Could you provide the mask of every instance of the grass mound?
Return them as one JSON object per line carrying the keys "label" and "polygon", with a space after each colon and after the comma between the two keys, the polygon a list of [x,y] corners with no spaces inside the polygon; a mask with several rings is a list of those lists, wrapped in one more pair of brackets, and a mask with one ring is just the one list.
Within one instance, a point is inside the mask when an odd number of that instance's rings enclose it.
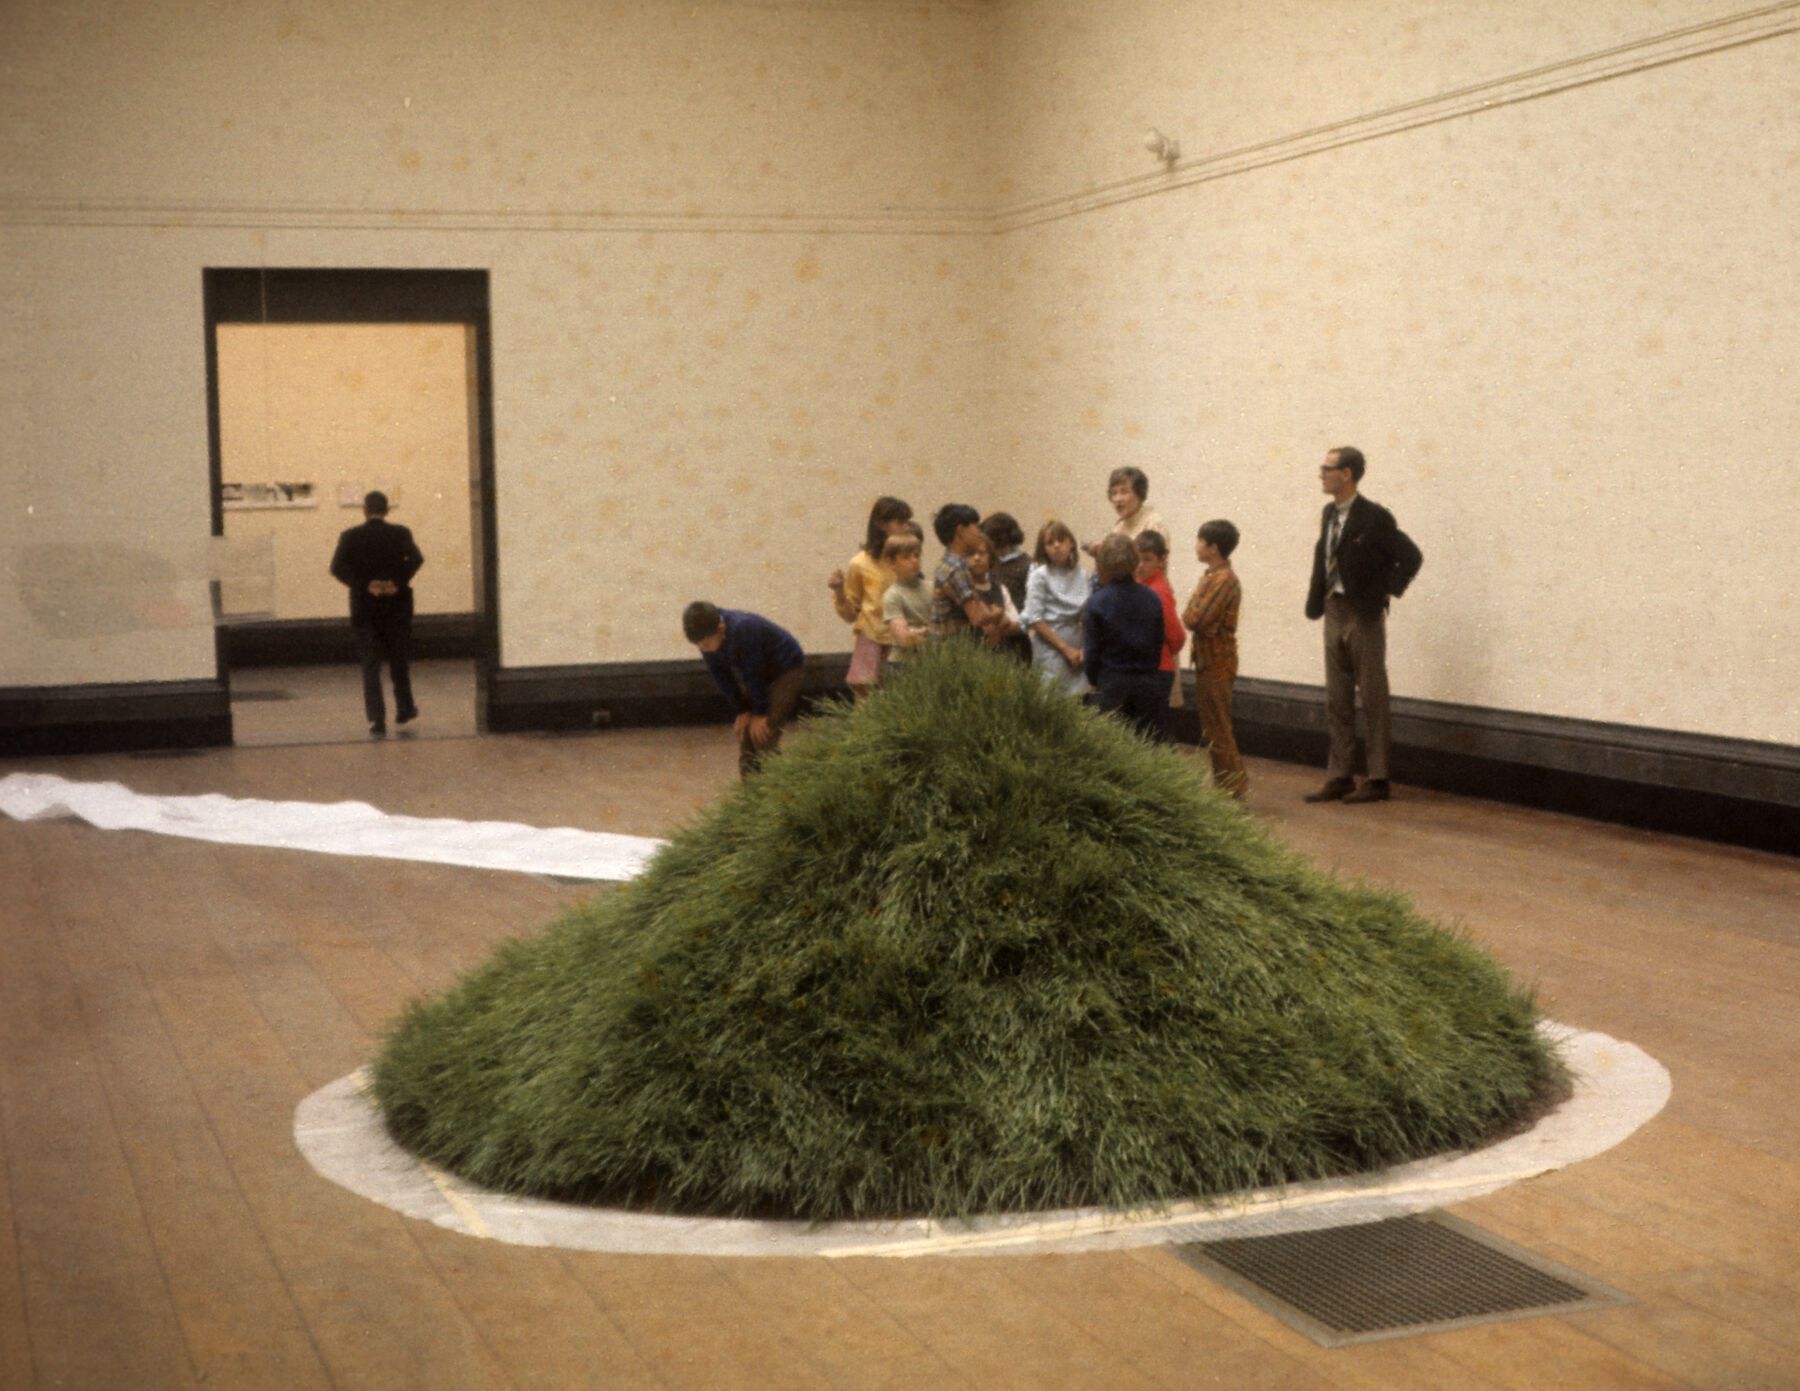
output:
{"label": "grass mound", "polygon": [[567,915],[538,937],[510,945],[444,995],[410,1007],[374,1065],[374,1093],[400,1143],[490,1189],[697,1213],[839,1218],[1134,1205],[1355,1171],[1481,1142],[1539,1106],[1562,1081],[1560,1064],[1534,1031],[1534,1010],[1496,964],[1392,895],[1344,885],[1314,870],[1197,779],[1192,763],[1042,687],[1028,670],[960,643],[940,644],[861,708],[837,710],[677,837],[636,881]]}

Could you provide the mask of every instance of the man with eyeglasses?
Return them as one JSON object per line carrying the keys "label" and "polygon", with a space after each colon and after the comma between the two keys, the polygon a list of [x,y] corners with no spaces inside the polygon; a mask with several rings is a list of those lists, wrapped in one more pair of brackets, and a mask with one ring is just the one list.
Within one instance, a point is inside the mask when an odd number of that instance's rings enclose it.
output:
{"label": "man with eyeglasses", "polygon": [[[1308,619],[1323,618],[1329,748],[1326,783],[1304,799],[1309,802],[1370,803],[1389,799],[1390,709],[1385,657],[1385,616],[1390,598],[1401,595],[1422,566],[1420,549],[1399,529],[1391,512],[1357,493],[1366,465],[1359,449],[1346,446],[1329,450],[1320,469],[1321,489],[1333,499],[1324,509],[1306,606]],[[1356,697],[1360,690],[1367,729],[1367,779],[1359,787],[1354,779]]]}

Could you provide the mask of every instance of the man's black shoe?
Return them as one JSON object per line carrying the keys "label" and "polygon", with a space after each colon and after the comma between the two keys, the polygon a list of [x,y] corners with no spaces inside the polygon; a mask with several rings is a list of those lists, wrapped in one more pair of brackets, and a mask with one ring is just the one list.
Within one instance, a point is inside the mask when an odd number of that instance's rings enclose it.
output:
{"label": "man's black shoe", "polygon": [[1335,778],[1329,780],[1316,791],[1305,795],[1303,800],[1309,803],[1319,803],[1346,799],[1355,789],[1355,783],[1349,778]]}
{"label": "man's black shoe", "polygon": [[397,712],[396,717],[396,723],[402,725],[406,724],[419,717],[419,709],[415,706],[410,706],[406,710]]}
{"label": "man's black shoe", "polygon": [[369,729],[371,736],[378,737],[382,737],[386,735],[387,729],[385,722],[378,721],[370,724]]}
{"label": "man's black shoe", "polygon": [[1364,782],[1362,786],[1342,799],[1347,804],[1359,804],[1390,800],[1390,788],[1387,780],[1375,780],[1371,779]]}

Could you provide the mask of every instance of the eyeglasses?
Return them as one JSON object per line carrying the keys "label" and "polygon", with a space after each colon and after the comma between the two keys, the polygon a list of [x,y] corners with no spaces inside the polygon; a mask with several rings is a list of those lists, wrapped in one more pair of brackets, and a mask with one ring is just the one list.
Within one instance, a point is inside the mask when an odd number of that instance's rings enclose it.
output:
{"label": "eyeglasses", "polygon": [[1348,466],[1341,464],[1328,464],[1320,466],[1319,470],[1320,474],[1338,471],[1346,471]]}

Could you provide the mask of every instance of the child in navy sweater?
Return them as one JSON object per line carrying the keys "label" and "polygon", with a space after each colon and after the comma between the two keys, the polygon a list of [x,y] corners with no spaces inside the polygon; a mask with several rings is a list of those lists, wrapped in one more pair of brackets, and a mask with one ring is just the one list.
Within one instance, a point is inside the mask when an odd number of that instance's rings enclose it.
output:
{"label": "child in navy sweater", "polygon": [[700,650],[712,677],[735,713],[734,729],[740,745],[739,774],[746,777],[759,768],[763,759],[777,750],[782,730],[796,712],[804,680],[804,654],[795,637],[778,625],[752,612],[720,609],[707,601],[694,601],[683,612],[684,636]]}
{"label": "child in navy sweater", "polygon": [[1158,743],[1167,741],[1168,683],[1159,669],[1166,637],[1163,604],[1155,592],[1135,580],[1139,552],[1133,541],[1117,533],[1105,537],[1097,548],[1098,585],[1087,604],[1082,652],[1085,674],[1097,691],[1099,709],[1124,715],[1144,736]]}

